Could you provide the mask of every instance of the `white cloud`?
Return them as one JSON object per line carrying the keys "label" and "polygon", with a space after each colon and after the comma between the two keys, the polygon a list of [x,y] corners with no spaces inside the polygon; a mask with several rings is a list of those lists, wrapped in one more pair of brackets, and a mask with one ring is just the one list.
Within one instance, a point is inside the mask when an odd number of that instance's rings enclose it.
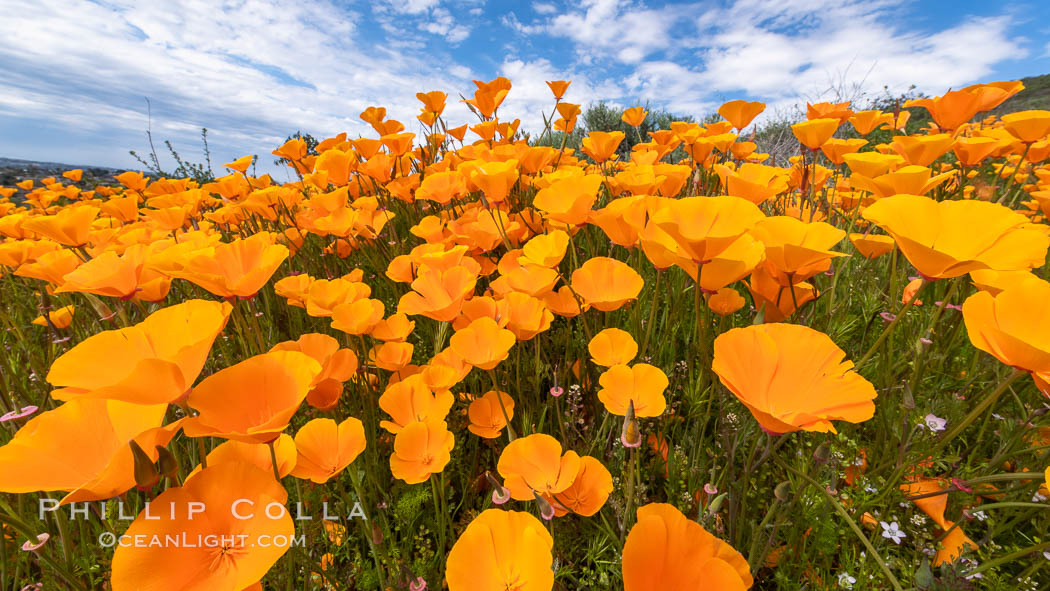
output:
{"label": "white cloud", "polygon": [[[140,134],[146,127],[144,96],[152,97],[154,137],[174,139],[177,145],[199,145],[199,127],[209,127],[215,159],[239,157],[238,149],[269,150],[297,129],[323,137],[347,130],[352,134],[373,134],[356,116],[369,105],[384,105],[413,132],[419,106],[414,93],[424,90],[458,91],[469,87],[468,69],[445,59],[446,67],[433,67],[443,52],[402,49],[359,39],[358,15],[330,3],[303,3],[290,0],[260,0],[228,7],[226,13],[218,16],[204,0],[112,5],[41,0],[15,9],[0,0],[0,10],[8,16],[0,22],[0,116],[25,121],[47,121],[73,129]],[[467,120],[468,112],[462,105],[449,101],[451,120]],[[99,155],[107,164],[128,163],[126,153]],[[0,144],[6,153],[18,149],[16,142],[31,138],[10,138]],[[454,24],[440,33],[453,39],[464,35]]]}
{"label": "white cloud", "polygon": [[669,47],[672,40],[669,31],[675,23],[682,20],[682,6],[653,9],[633,7],[617,0],[584,0],[581,4],[583,11],[574,11],[554,16],[545,27],[551,35],[565,37],[576,42],[578,51],[586,57],[585,61],[593,61],[611,54],[622,62],[638,63],[652,53]]}
{"label": "white cloud", "polygon": [[532,9],[539,14],[554,14],[559,10],[555,4],[546,2],[534,2],[532,5]]}

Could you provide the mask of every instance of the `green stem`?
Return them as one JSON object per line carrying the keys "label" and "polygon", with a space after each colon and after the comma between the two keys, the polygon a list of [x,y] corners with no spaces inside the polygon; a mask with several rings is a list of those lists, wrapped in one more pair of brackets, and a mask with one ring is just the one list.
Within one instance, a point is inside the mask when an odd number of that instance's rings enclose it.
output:
{"label": "green stem", "polygon": [[936,458],[938,453],[946,447],[949,443],[993,405],[1012,383],[1028,372],[1014,368],[1008,377],[1000,382],[998,386],[979,403],[959,422],[940,439],[928,454]]}
{"label": "green stem", "polygon": [[822,486],[810,477],[793,468],[778,457],[774,456],[774,461],[783,468],[801,478],[822,493],[835,510],[843,519],[872,556],[880,569],[889,581],[895,591],[903,591],[902,586],[889,569],[886,563],[867,537],[834,496],[827,492],[826,488]]}

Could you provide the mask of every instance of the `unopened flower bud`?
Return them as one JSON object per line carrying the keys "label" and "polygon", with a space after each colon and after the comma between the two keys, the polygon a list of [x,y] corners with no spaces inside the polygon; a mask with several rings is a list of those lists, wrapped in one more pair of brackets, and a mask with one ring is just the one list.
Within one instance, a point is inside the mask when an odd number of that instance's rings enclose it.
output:
{"label": "unopened flower bud", "polygon": [[786,502],[790,501],[791,485],[790,481],[783,481],[777,485],[774,490],[774,495],[777,500],[781,502]]}
{"label": "unopened flower bud", "polygon": [[158,471],[154,463],[134,439],[129,442],[133,454],[134,462],[134,476],[136,484],[139,490],[145,491],[151,489],[156,485],[160,478]]}
{"label": "unopened flower bud", "polygon": [[178,462],[174,455],[165,447],[159,446],[155,446],[158,453],[158,458],[156,465],[158,472],[165,477],[174,478],[178,472],[179,466]]}
{"label": "unopened flower bud", "polygon": [[642,443],[642,439],[635,415],[633,399],[629,401],[628,409],[624,421],[621,433],[621,441],[625,447],[632,448],[640,447]]}
{"label": "unopened flower bud", "polygon": [[813,454],[814,460],[821,464],[827,463],[830,457],[830,446],[826,442],[820,444]]}
{"label": "unopened flower bud", "polygon": [[533,491],[535,501],[540,511],[541,517],[545,520],[550,520],[554,517],[555,513],[554,509],[548,501],[535,491]]}

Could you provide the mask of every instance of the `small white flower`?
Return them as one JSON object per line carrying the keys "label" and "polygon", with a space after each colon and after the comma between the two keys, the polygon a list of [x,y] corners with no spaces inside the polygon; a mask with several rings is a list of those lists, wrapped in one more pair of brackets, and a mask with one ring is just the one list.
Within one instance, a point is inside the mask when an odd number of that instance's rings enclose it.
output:
{"label": "small white flower", "polygon": [[925,424],[931,431],[935,432],[944,431],[946,426],[946,419],[940,418],[931,413],[926,415],[924,419]]}
{"label": "small white flower", "polygon": [[1042,502],[1044,501],[1048,498],[1038,492],[1036,492],[1032,498],[1032,502]]}
{"label": "small white flower", "polygon": [[838,576],[838,583],[840,587],[847,589],[852,589],[854,584],[857,582],[856,578],[852,576],[848,573],[840,573]]}
{"label": "small white flower", "polygon": [[982,511],[974,511],[970,513],[972,516],[980,521],[984,521],[987,517],[987,515]]}
{"label": "small white flower", "polygon": [[1045,551],[1044,550],[1043,555],[1045,559],[1050,560],[1050,551]]}
{"label": "small white flower", "polygon": [[873,494],[878,493],[878,489],[870,485],[865,485],[864,490],[869,493]]}
{"label": "small white flower", "polygon": [[883,538],[891,539],[895,544],[899,545],[901,541],[906,535],[900,528],[899,524],[895,521],[890,523],[881,520],[880,524],[883,529],[882,534]]}

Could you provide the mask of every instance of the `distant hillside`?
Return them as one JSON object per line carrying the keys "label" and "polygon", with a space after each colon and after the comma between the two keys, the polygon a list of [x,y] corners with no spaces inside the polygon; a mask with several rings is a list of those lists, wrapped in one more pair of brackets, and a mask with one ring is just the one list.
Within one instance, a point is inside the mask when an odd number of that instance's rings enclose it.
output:
{"label": "distant hillside", "polygon": [[50,162],[42,162],[0,157],[0,186],[12,186],[17,182],[29,179],[38,180],[51,176],[57,176],[66,171],[76,169],[83,169],[85,179],[96,179],[102,182],[112,181],[112,176],[123,171],[114,168],[90,165],[74,165]]}
{"label": "distant hillside", "polygon": [[1028,110],[1050,110],[1050,74],[1022,78],[1025,89],[1005,102],[992,112],[999,116],[1009,113]]}

